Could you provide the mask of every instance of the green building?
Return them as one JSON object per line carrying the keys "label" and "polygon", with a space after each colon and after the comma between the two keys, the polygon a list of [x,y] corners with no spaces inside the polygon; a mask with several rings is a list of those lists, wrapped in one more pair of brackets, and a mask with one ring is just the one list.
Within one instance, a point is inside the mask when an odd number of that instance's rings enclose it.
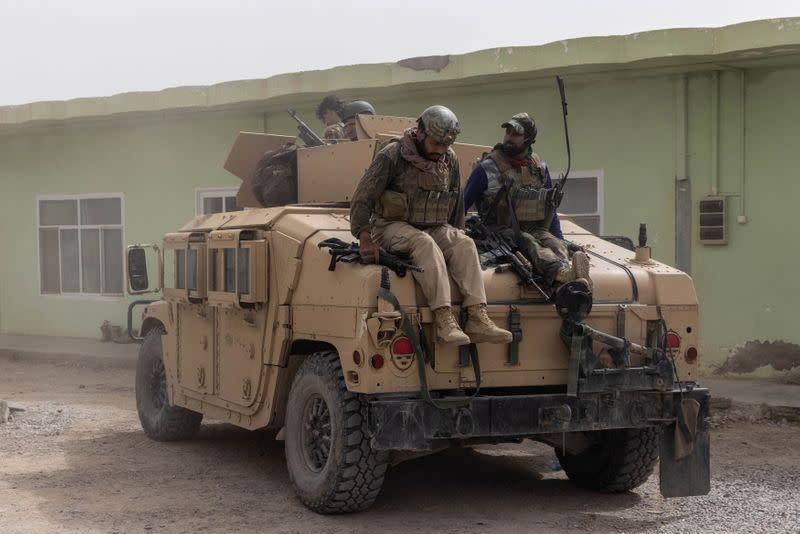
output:
{"label": "green building", "polygon": [[702,356],[706,366],[718,366],[731,352],[769,347],[765,342],[781,342],[800,359],[800,336],[794,302],[800,295],[798,226],[793,217],[800,194],[800,18],[751,22],[722,28],[667,30],[620,36],[575,39],[532,47],[497,48],[463,55],[410,59],[394,64],[358,65],[201,87],[180,87],[156,92],[0,107],[0,333],[97,337],[101,323],[124,324],[128,300],[123,294],[123,248],[126,243],[155,242],[198,212],[231,209],[239,180],[221,169],[237,131],[296,132],[284,109],[291,105],[315,127],[313,108],[325,94],[370,100],[383,115],[415,116],[427,106],[438,102],[453,109],[461,119],[464,143],[492,144],[501,138],[500,123],[518,111],[530,111],[540,128],[535,148],[555,171],[567,164],[555,73],[567,81],[573,154],[572,179],[563,208],[586,226],[602,233],[635,236],[640,222],[646,222],[655,258],[691,272],[701,301]]}

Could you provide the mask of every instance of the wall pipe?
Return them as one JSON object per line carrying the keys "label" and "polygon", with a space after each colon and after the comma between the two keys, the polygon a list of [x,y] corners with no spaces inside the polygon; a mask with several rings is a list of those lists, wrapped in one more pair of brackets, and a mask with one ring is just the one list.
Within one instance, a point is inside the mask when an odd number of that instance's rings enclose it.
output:
{"label": "wall pipe", "polygon": [[711,194],[716,196],[719,192],[719,100],[720,96],[719,79],[719,71],[714,70],[711,74],[711,95],[710,118],[710,140],[711,144],[710,148],[711,156],[710,174],[711,184]]}
{"label": "wall pipe", "polygon": [[741,198],[740,203],[740,213],[737,222],[743,224],[747,222],[745,206],[746,163],[746,71],[740,68],[739,85],[740,109],[741,118],[740,116],[740,173],[741,179],[740,194]]}

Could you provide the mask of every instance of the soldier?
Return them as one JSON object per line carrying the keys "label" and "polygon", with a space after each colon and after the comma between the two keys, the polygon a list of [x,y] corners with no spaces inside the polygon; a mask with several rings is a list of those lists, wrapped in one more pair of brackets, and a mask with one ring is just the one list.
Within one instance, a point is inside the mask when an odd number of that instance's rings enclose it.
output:
{"label": "soldier", "polygon": [[[417,127],[407,129],[401,139],[392,141],[377,154],[358,185],[351,203],[351,232],[359,239],[361,256],[378,255],[381,249],[410,253],[413,262],[424,269],[423,273],[413,273],[435,315],[437,341],[441,343],[461,345],[473,342],[509,343],[513,339],[511,333],[496,326],[487,315],[486,299],[478,253],[474,243],[464,232],[464,211],[457,157],[451,146],[460,130],[456,115],[446,107],[437,105],[426,109],[417,120]],[[460,290],[469,316],[463,332],[452,314],[449,274]]]}
{"label": "soldier", "polygon": [[344,102],[340,100],[334,95],[328,95],[321,101],[316,110],[316,116],[326,127],[323,134],[324,140],[336,140],[345,139],[344,130],[344,125],[341,119],[341,115]]}
{"label": "soldier", "polygon": [[355,124],[356,116],[359,114],[364,114],[375,115],[375,108],[369,103],[362,100],[356,100],[343,105],[341,116],[340,116],[343,122],[343,138],[353,141],[358,140]]}
{"label": "soldier", "polygon": [[[473,170],[465,187],[465,205],[469,207],[475,204],[484,222],[518,244],[538,271],[543,274],[550,285],[554,282],[563,283],[577,279],[584,279],[589,286],[589,259],[585,252],[579,251],[575,252],[570,263],[568,251],[564,244],[558,216],[549,201],[553,192],[551,178],[547,166],[532,149],[537,133],[535,122],[527,113],[519,113],[500,126],[506,130],[503,143],[497,145]],[[514,214],[519,226],[515,230]],[[545,227],[548,220],[552,221],[549,228]]]}

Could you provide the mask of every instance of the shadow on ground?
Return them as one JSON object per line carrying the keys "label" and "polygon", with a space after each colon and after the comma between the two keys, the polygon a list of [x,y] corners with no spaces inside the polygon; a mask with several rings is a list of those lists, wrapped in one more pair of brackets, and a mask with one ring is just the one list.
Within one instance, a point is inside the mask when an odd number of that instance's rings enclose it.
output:
{"label": "shadow on ground", "polygon": [[327,532],[376,531],[477,531],[491,529],[537,531],[594,529],[636,531],[652,527],[654,522],[627,519],[613,513],[641,505],[638,494],[605,495],[582,491],[550,472],[551,452],[538,448],[511,457],[500,451],[487,454],[463,448],[405,462],[391,469],[382,493],[374,507],[365,513],[340,516],[320,516],[309,511],[296,500],[285,468],[283,446],[270,431],[249,432],[223,423],[204,424],[198,436],[190,442],[162,443],[151,441],[139,430],[87,435],[64,434],[53,445],[62,458],[10,476],[11,489],[36,496],[37,510],[62,529],[121,531],[263,530],[285,532],[320,530]]}

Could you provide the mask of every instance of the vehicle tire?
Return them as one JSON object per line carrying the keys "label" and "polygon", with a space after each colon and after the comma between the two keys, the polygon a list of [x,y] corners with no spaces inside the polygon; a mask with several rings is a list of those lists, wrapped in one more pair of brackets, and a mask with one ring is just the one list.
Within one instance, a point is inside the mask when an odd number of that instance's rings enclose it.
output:
{"label": "vehicle tire", "polygon": [[587,435],[594,443],[591,447],[577,454],[564,454],[556,447],[556,454],[564,470],[571,481],[580,487],[605,492],[622,492],[629,491],[642,484],[650,477],[658,460],[659,452],[659,428],[613,430],[588,432]]}
{"label": "vehicle tire", "polygon": [[162,343],[163,329],[157,328],[148,332],[140,348],[136,376],[136,398],[137,410],[141,424],[147,436],[157,441],[175,441],[188,439],[196,433],[203,418],[202,414],[180,407],[170,405],[168,401],[165,366],[163,362]]}
{"label": "vehicle tire", "polygon": [[318,513],[338,513],[362,511],[371,506],[380,492],[388,466],[388,452],[372,450],[368,433],[367,406],[361,395],[350,392],[346,389],[338,355],[334,352],[321,352],[310,355],[299,367],[290,390],[287,405],[285,431],[285,451],[288,472],[296,493],[304,505]]}

